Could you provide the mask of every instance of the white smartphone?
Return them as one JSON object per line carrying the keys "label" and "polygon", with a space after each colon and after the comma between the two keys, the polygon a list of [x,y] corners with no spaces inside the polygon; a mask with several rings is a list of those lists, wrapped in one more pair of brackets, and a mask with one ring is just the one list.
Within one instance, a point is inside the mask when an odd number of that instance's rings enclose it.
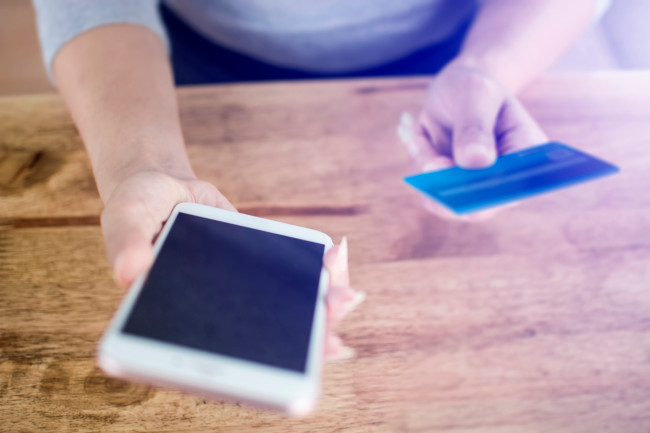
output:
{"label": "white smartphone", "polygon": [[118,377],[171,387],[210,396],[254,403],[295,415],[306,415],[314,406],[320,391],[325,325],[325,298],[329,276],[323,265],[323,256],[332,245],[331,239],[319,231],[200,205],[184,203],[175,208],[154,245],[155,260],[150,270],[133,284],[100,342],[98,350],[98,363],[105,372]]}

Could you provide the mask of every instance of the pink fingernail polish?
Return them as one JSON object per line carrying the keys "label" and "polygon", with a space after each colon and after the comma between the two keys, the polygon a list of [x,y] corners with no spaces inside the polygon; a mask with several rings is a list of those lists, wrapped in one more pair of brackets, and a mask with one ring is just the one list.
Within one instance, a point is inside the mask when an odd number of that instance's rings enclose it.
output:
{"label": "pink fingernail polish", "polygon": [[346,271],[348,264],[348,246],[347,237],[344,235],[339,245],[338,253],[335,264],[335,269],[340,272]]}
{"label": "pink fingernail polish", "polygon": [[328,359],[331,361],[342,361],[351,359],[356,357],[356,350],[351,347],[347,346],[341,346],[339,350],[336,354],[329,357]]}
{"label": "pink fingernail polish", "polygon": [[346,313],[348,313],[352,311],[358,307],[366,298],[366,293],[362,291],[356,291],[352,300],[345,304]]}

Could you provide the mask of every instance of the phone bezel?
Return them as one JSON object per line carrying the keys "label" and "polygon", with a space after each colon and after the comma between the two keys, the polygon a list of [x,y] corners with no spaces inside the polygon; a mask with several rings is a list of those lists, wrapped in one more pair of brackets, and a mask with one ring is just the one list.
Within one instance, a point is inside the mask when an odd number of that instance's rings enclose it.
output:
{"label": "phone bezel", "polygon": [[[320,391],[326,316],[325,297],[329,279],[329,273],[323,267],[321,271],[309,345],[305,373],[301,373],[155,340],[122,333],[121,330],[131,311],[146,279],[148,272],[138,278],[129,289],[99,344],[97,356],[100,367],[109,374],[123,378],[172,387],[216,397],[229,397],[284,411],[296,415],[306,414],[312,408]],[[191,203],[181,203],[175,207],[154,245],[154,255],[157,256],[178,214],[183,213],[323,244],[325,253],[332,245],[332,240],[324,233],[303,227]]]}

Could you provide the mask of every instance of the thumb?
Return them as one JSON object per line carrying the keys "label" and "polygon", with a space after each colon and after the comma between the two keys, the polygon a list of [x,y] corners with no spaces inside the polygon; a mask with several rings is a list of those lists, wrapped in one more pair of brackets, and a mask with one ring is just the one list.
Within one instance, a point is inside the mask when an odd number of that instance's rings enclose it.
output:
{"label": "thumb", "polygon": [[137,244],[133,243],[124,247],[118,254],[114,262],[113,268],[115,277],[119,284],[125,287],[129,287],[135,280],[139,276],[147,270],[151,265],[153,261],[153,250],[151,246],[143,243]]}
{"label": "thumb", "polygon": [[130,286],[138,276],[147,270],[153,261],[153,250],[152,241],[155,234],[154,231],[157,224],[149,222],[144,218],[130,217],[124,212],[108,208],[102,214],[102,230],[105,242],[107,257],[113,268],[115,277],[119,284],[125,287]]}
{"label": "thumb", "polygon": [[453,157],[457,165],[464,168],[476,169],[488,167],[495,162],[497,155],[497,148],[495,136],[495,126],[503,100],[490,92],[470,94],[463,100],[459,101],[458,110],[454,119],[452,142]]}

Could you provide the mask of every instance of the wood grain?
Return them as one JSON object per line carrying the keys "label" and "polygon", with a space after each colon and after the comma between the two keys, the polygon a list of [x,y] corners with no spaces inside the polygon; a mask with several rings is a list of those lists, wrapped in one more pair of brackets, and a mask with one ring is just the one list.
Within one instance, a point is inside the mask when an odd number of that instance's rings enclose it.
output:
{"label": "wood grain", "polygon": [[340,327],[342,337],[359,352],[355,359],[326,365],[323,397],[317,412],[305,419],[291,419],[249,407],[106,378],[95,366],[94,355],[98,339],[123,295],[105,261],[98,218],[101,208],[84,148],[58,96],[0,98],[0,431],[87,432],[91,431],[430,432],[478,433],[605,432],[650,432],[650,237],[650,74],[630,72],[621,73],[548,76],[528,89],[522,99],[550,136],[617,163],[623,170],[615,176],[532,200],[479,224],[442,221],[425,213],[418,197],[400,179],[412,170],[394,132],[401,111],[418,111],[427,79],[333,81],[183,88],[178,91],[188,150],[198,175],[216,184],[241,211],[323,230],[336,239],[349,236],[353,286],[368,292],[368,300]]}

